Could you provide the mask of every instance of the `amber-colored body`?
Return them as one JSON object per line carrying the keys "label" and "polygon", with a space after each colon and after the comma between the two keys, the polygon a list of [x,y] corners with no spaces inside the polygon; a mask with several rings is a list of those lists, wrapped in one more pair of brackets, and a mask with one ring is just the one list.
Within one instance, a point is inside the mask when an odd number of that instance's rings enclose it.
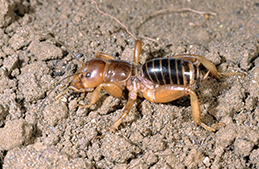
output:
{"label": "amber-colored body", "polygon": [[[199,80],[206,78],[209,73],[217,79],[223,75],[218,72],[215,66],[212,62],[201,56],[197,55],[180,55],[165,59],[158,59],[147,62],[143,65],[139,67],[139,57],[141,50],[141,41],[137,40],[135,45],[134,54],[134,64],[119,60],[115,60],[112,56],[104,53],[98,53],[95,59],[88,61],[78,72],[74,77],[69,88],[70,88],[78,92],[85,92],[94,91],[89,105],[82,106],[86,108],[96,103],[100,93],[101,89],[105,90],[108,94],[118,98],[123,95],[123,90],[128,90],[128,100],[126,106],[124,107],[122,116],[110,127],[109,131],[115,132],[117,128],[130,111],[137,96],[142,97],[154,103],[163,103],[175,100],[183,96],[190,95],[192,111],[192,116],[195,123],[210,131],[215,131],[215,127],[219,125],[223,125],[223,123],[218,123],[211,127],[201,122],[201,113],[197,96],[192,88]],[[198,64],[202,64],[208,71],[206,75],[202,77],[198,68]]]}

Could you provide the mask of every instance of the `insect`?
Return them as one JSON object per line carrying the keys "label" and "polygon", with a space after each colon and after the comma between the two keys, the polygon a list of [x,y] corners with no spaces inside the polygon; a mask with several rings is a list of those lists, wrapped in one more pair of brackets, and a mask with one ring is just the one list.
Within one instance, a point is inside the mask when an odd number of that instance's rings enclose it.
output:
{"label": "insect", "polygon": [[[79,105],[87,108],[96,103],[100,94],[101,90],[105,90],[109,94],[115,97],[119,98],[123,96],[123,90],[128,90],[128,99],[123,111],[123,113],[119,119],[115,121],[109,129],[110,132],[115,132],[118,127],[130,111],[137,97],[143,97],[148,100],[155,103],[164,103],[172,101],[184,96],[190,95],[191,108],[193,121],[205,129],[213,132],[218,125],[224,126],[224,123],[216,123],[211,127],[201,122],[201,113],[198,98],[193,89],[194,87],[199,81],[205,79],[210,74],[218,79],[224,75],[232,75],[237,73],[218,73],[216,66],[210,61],[202,56],[185,54],[186,55],[179,55],[168,58],[159,58],[148,61],[142,65],[139,65],[139,56],[141,52],[141,40],[136,40],[134,51],[134,64],[131,64],[125,61],[119,60],[115,60],[115,58],[105,53],[100,52],[96,56],[96,58],[90,60],[83,65],[73,77],[73,79],[66,91],[62,95],[67,92],[68,89],[73,89],[74,91],[84,93],[89,92],[93,92],[91,100],[88,105]],[[209,71],[204,75],[202,74],[199,68],[200,63]]]}

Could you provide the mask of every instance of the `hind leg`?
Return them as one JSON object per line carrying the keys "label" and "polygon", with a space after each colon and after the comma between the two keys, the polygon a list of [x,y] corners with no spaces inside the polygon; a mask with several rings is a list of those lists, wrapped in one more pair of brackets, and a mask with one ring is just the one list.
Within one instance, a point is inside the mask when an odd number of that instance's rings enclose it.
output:
{"label": "hind leg", "polygon": [[208,72],[204,77],[205,80],[210,73],[213,76],[218,79],[223,76],[232,76],[239,75],[244,76],[244,74],[242,73],[237,72],[233,72],[219,73],[215,65],[209,60],[202,56],[198,55],[188,54],[183,54],[185,55],[180,55],[172,56],[172,58],[177,58],[187,60],[197,65],[202,64],[208,71]]}
{"label": "hind leg", "polygon": [[184,54],[186,55],[182,55],[172,56],[172,58],[177,58],[187,60],[197,65],[201,64],[208,70],[211,75],[218,79],[223,76],[222,75],[222,74],[218,72],[216,66],[209,60],[202,56],[198,55],[188,54]]}
{"label": "hind leg", "polygon": [[220,125],[224,127],[224,123],[217,123],[211,127],[201,122],[201,113],[198,98],[194,91],[188,87],[181,85],[164,85],[155,89],[146,91],[143,96],[148,100],[152,102],[161,103],[169,102],[177,99],[184,96],[189,95],[190,95],[191,101],[192,116],[194,123],[195,123],[203,127],[203,128],[212,132],[216,131],[216,129],[215,128]]}

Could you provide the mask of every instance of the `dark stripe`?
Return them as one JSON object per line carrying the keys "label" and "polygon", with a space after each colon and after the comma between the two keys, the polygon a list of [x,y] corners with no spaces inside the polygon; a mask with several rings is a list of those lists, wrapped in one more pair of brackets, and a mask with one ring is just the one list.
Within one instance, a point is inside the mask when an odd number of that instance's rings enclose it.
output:
{"label": "dark stripe", "polygon": [[170,68],[171,74],[170,75],[173,82],[173,84],[179,84],[177,83],[177,79],[176,72],[177,74],[176,69],[176,65],[177,67],[176,63],[176,59],[170,59]]}
{"label": "dark stripe", "polygon": [[185,76],[186,78],[185,73],[186,73],[185,68],[185,64],[184,60],[181,59],[182,71],[183,75],[182,73],[183,81],[183,85],[186,85],[186,79]]}
{"label": "dark stripe", "polygon": [[163,83],[164,84],[166,84],[165,78],[163,72],[163,68],[162,63],[163,59],[161,59],[159,60],[160,66],[161,75]]}
{"label": "dark stripe", "polygon": [[172,60],[168,59],[168,71],[170,82],[170,84],[173,84],[173,82],[171,74],[171,61]]}
{"label": "dark stripe", "polygon": [[178,71],[179,73],[178,68],[178,63],[176,58],[175,61],[175,69],[176,71],[175,76],[177,80],[177,83],[175,84],[180,84],[179,75]]}
{"label": "dark stripe", "polygon": [[176,70],[177,84],[180,84],[178,85],[183,84],[183,79],[182,68],[181,59],[177,59],[175,60],[176,66]]}
{"label": "dark stripe", "polygon": [[197,79],[197,69],[195,65],[193,65],[193,71],[194,69],[193,76],[194,76],[193,79],[195,82]]}
{"label": "dark stripe", "polygon": [[152,68],[154,69],[150,70],[154,73],[155,77],[155,82],[159,84],[159,81],[157,73],[158,72],[160,71],[159,62],[160,61],[155,59],[153,60],[152,61]]}
{"label": "dark stripe", "polygon": [[164,85],[164,83],[162,75],[162,70],[160,69],[162,69],[160,65],[161,59],[156,59],[152,61],[154,62],[153,64],[154,68],[153,66],[154,70],[153,70],[155,74],[157,79],[157,83],[161,84],[159,85]]}
{"label": "dark stripe", "polygon": [[183,64],[181,59],[177,59],[178,73],[179,81],[178,85],[179,84],[183,85],[184,84],[183,81],[183,75],[184,71],[183,73],[182,68]]}
{"label": "dark stripe", "polygon": [[171,84],[170,79],[170,74],[169,76],[170,71],[169,73],[170,69],[170,66],[169,68],[170,64],[169,59],[163,59],[161,60],[162,64],[161,63],[162,67],[162,71],[163,79],[165,84]]}
{"label": "dark stripe", "polygon": [[154,74],[153,60],[152,60],[148,62],[147,63],[147,71],[151,79],[151,81],[157,83],[157,79],[155,73]]}

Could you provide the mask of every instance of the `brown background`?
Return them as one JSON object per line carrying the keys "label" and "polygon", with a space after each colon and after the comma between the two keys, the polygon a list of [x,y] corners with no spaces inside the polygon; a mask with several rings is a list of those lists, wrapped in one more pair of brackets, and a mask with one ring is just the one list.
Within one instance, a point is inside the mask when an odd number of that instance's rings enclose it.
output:
{"label": "brown background", "polygon": [[[4,1],[0,6],[0,47],[0,149],[1,165],[5,168],[147,168],[259,168],[259,135],[258,131],[259,113],[258,99],[259,93],[259,1],[228,1],[224,0],[206,1],[192,0],[180,1],[135,1],[131,0],[119,1],[97,1],[100,9],[114,16],[127,26],[136,36],[143,39],[143,50],[140,61],[142,64],[148,59],[186,53],[197,54],[204,56],[216,64],[220,72],[245,72],[245,78],[237,77],[223,78],[219,81],[210,77],[201,83],[196,93],[200,99],[201,110],[205,116],[203,120],[206,124],[211,125],[219,121],[226,123],[226,128],[218,127],[218,131],[214,133],[205,130],[192,122],[191,109],[188,97],[166,104],[155,104],[140,98],[136,101],[129,116],[123,122],[115,135],[105,131],[121,114],[126,101],[109,96],[103,91],[97,104],[89,109],[74,109],[79,94],[70,92],[56,101],[55,97],[63,90],[59,84],[51,94],[50,91],[59,80],[73,73],[80,67],[80,63],[95,57],[96,53],[102,51],[126,61],[133,62],[133,51],[135,40],[126,32],[124,28],[112,19],[99,13],[91,1],[58,0],[54,1],[35,0],[27,1],[12,0]],[[208,17],[194,12],[166,12],[160,15],[154,15],[154,12],[164,9],[181,9],[189,8],[201,11],[217,13]],[[85,105],[91,96],[90,92],[81,103]],[[74,57],[78,53],[84,53],[83,57]],[[67,49],[60,45],[57,40],[65,44]],[[158,42],[152,41],[147,38],[152,38]],[[54,34],[55,39],[49,35]]]}

